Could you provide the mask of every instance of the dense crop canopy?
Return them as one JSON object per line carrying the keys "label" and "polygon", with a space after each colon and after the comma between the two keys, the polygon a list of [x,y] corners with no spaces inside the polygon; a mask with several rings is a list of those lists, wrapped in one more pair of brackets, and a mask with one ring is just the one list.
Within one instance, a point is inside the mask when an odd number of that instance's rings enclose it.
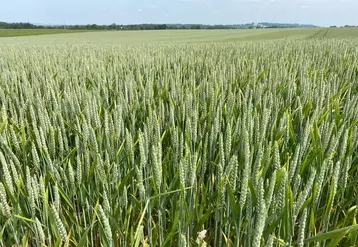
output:
{"label": "dense crop canopy", "polygon": [[66,45],[34,46],[0,45],[0,245],[59,246],[63,244],[70,246],[196,246],[206,243],[210,246],[332,246],[357,246],[358,174],[358,52],[356,40],[318,40],[244,43],[167,45],[149,44],[133,46],[107,45]]}

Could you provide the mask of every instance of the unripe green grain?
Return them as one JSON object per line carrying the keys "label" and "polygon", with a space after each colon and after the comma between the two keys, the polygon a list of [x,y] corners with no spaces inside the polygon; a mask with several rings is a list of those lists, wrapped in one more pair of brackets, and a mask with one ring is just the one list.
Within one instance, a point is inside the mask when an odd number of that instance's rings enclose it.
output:
{"label": "unripe green grain", "polygon": [[257,209],[256,211],[257,215],[254,233],[254,239],[253,237],[252,247],[254,247],[261,246],[260,241],[261,243],[261,239],[265,224],[267,214],[265,202],[264,197],[263,181],[260,178],[258,186],[257,199]]}
{"label": "unripe green grain", "polygon": [[52,204],[51,207],[52,214],[54,219],[57,230],[63,242],[65,242],[67,238],[67,232],[65,227],[60,218],[58,211],[58,207],[54,204]]}
{"label": "unripe green grain", "polygon": [[36,216],[36,227],[38,236],[40,240],[40,242],[44,244],[46,240],[45,234],[43,230],[42,225],[38,218]]}
{"label": "unripe green grain", "polygon": [[304,245],[305,232],[305,228],[307,216],[307,209],[304,209],[304,210],[301,216],[299,228],[298,239],[298,245],[299,247],[303,247]]}
{"label": "unripe green grain", "polygon": [[111,229],[108,218],[107,218],[106,214],[101,205],[99,205],[98,208],[98,210],[101,222],[103,226],[106,239],[107,239],[109,246],[113,246],[112,230]]}
{"label": "unripe green grain", "polygon": [[10,218],[11,216],[11,211],[9,206],[7,202],[6,193],[4,186],[2,182],[0,182],[0,202],[2,214],[7,218]]}
{"label": "unripe green grain", "polygon": [[0,150],[0,162],[2,165],[2,170],[4,175],[5,181],[6,184],[12,196],[13,194],[14,196],[14,188],[12,178],[10,172],[8,168],[8,165],[2,152]]}
{"label": "unripe green grain", "polygon": [[242,173],[241,184],[241,188],[240,199],[239,203],[241,206],[242,208],[245,204],[246,200],[246,196],[248,188],[248,186],[249,174],[251,170],[250,159],[250,151],[249,144],[248,133],[246,130],[245,133],[243,141],[244,140],[243,146],[244,144],[244,169]]}

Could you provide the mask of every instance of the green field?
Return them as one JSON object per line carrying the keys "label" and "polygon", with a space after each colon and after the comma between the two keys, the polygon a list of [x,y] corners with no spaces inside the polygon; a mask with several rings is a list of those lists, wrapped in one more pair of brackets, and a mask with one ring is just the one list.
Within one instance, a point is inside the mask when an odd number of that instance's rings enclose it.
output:
{"label": "green field", "polygon": [[358,246],[358,48],[357,29],[317,29],[236,30],[122,31],[95,32],[0,38],[0,246],[133,247],[163,246],[172,247],[315,247]]}
{"label": "green field", "polygon": [[8,37],[27,36],[45,35],[48,34],[57,34],[70,33],[87,32],[84,30],[77,30],[59,29],[0,29],[0,38],[3,37]]}
{"label": "green field", "polygon": [[[51,34],[58,34],[56,35],[50,35],[19,37],[0,39],[0,44],[5,43],[52,44],[56,43],[61,44],[71,43],[78,44],[83,43],[114,44],[118,43],[127,44],[132,44],[156,42],[169,43],[193,43],[216,42],[256,41],[265,40],[293,40],[312,39],[351,38],[358,38],[358,28],[305,28],[301,29],[267,29],[245,30],[172,30],[150,31],[103,31],[79,33],[73,30],[0,30],[0,37],[5,36],[19,36],[28,35]],[[67,32],[71,32],[69,35]]]}

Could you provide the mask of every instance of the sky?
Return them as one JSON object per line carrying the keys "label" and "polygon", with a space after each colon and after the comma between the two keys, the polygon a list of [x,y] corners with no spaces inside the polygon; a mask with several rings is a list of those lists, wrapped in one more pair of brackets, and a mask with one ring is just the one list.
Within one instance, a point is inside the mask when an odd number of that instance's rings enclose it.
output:
{"label": "sky", "polygon": [[42,24],[72,25],[77,24],[129,24],[152,23],[221,24],[239,24],[255,22],[270,22],[312,24],[323,26],[338,25],[358,25],[358,0],[13,0],[2,2],[0,10],[0,21],[11,22],[28,22]]}

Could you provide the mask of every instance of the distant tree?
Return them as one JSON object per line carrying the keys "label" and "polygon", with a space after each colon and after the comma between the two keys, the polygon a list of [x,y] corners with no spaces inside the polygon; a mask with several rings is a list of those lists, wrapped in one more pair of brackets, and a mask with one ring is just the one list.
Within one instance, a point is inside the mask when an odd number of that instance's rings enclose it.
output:
{"label": "distant tree", "polygon": [[45,28],[42,26],[37,26],[30,23],[21,23],[23,22],[17,23],[12,23],[0,22],[0,28],[3,29],[26,29],[41,28]]}
{"label": "distant tree", "polygon": [[91,24],[87,25],[87,27],[86,25],[87,29],[92,30],[96,30],[100,29],[98,25],[94,24],[89,25]]}
{"label": "distant tree", "polygon": [[191,29],[201,29],[201,26],[199,25],[193,25],[192,24]]}
{"label": "distant tree", "polygon": [[109,25],[109,29],[110,29],[114,30],[118,28],[117,27],[116,23],[111,23],[113,24]]}
{"label": "distant tree", "polygon": [[156,25],[156,28],[159,30],[163,30],[167,29],[167,25],[165,24],[158,24],[160,25]]}

